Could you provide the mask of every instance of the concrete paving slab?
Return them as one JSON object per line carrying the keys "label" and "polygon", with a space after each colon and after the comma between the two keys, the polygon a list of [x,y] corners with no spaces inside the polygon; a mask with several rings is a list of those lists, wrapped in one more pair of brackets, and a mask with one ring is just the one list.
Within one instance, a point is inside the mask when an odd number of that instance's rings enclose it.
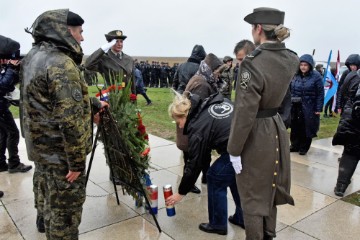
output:
{"label": "concrete paving slab", "polygon": [[318,239],[331,240],[347,239],[348,240],[358,240],[360,235],[360,208],[358,207],[342,201],[336,201],[336,202],[321,210],[317,212],[303,220],[291,226],[296,229],[306,233]]}
{"label": "concrete paving slab", "polygon": [[19,232],[18,232],[16,227],[13,222],[11,218],[8,214],[6,210],[3,206],[0,206],[0,239],[13,240],[18,240],[23,239]]}
{"label": "concrete paving slab", "polygon": [[295,206],[288,205],[284,205],[278,206],[278,220],[288,225],[291,225],[301,220],[327,206],[336,201],[336,199],[320,193],[312,191],[312,190],[299,186],[293,184],[291,187],[291,194],[293,197],[295,202]]}
{"label": "concrete paving slab", "polygon": [[297,230],[291,227],[288,227],[278,232],[277,233],[276,240],[287,240],[291,239],[292,240],[313,240],[317,238],[315,238]]}

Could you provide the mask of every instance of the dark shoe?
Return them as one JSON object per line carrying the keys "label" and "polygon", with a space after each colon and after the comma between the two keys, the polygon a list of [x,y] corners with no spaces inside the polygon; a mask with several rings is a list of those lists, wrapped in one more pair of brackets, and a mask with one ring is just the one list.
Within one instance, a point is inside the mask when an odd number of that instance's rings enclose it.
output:
{"label": "dark shoe", "polygon": [[199,229],[205,232],[210,233],[215,233],[221,235],[227,235],[227,230],[215,229],[210,226],[209,223],[202,223],[199,225]]}
{"label": "dark shoe", "polygon": [[299,154],[300,155],[306,155],[307,152],[305,151],[301,151],[300,149]]}
{"label": "dark shoe", "polygon": [[190,191],[191,192],[196,194],[200,194],[201,192],[201,190],[197,187],[194,185]]}
{"label": "dark shoe", "polygon": [[206,175],[202,175],[202,176],[201,180],[202,184],[207,184],[207,180]]}
{"label": "dark shoe", "polygon": [[36,222],[36,226],[38,230],[38,232],[43,233],[45,233],[44,218],[39,216],[37,216]]}
{"label": "dark shoe", "polygon": [[24,165],[23,163],[19,163],[19,165],[17,167],[13,168],[9,168],[8,171],[9,173],[26,172],[32,169],[32,166],[30,165]]}
{"label": "dark shoe", "polygon": [[6,164],[2,164],[0,167],[0,172],[8,171],[8,164],[4,163]]}
{"label": "dark shoe", "polygon": [[149,106],[152,105],[152,102],[150,102],[145,105]]}
{"label": "dark shoe", "polygon": [[290,152],[297,152],[300,150],[294,147],[290,146]]}
{"label": "dark shoe", "polygon": [[322,116],[325,118],[329,118],[329,117],[326,113]]}
{"label": "dark shoe", "polygon": [[245,228],[244,224],[237,223],[234,219],[234,217],[233,216],[229,216],[228,221],[229,219],[229,222],[235,225],[239,226],[244,229],[245,229]]}
{"label": "dark shoe", "polygon": [[334,192],[336,196],[343,197],[348,185],[340,183],[337,183],[335,189],[334,187]]}
{"label": "dark shoe", "polygon": [[4,196],[4,195],[3,191],[0,191],[0,198]]}

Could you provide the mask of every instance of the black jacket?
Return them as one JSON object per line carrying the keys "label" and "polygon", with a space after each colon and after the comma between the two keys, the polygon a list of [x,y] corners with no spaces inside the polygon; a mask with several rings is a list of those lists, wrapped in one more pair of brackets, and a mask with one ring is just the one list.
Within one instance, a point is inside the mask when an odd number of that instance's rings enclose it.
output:
{"label": "black jacket", "polygon": [[190,99],[192,104],[188,118],[184,128],[184,133],[188,135],[189,139],[189,158],[184,170],[184,173],[179,188],[179,194],[183,195],[187,194],[194,185],[202,169],[202,165],[209,165],[209,156],[212,150],[216,150],[220,154],[227,153],[227,145],[233,113],[233,105],[229,100],[224,98],[221,94],[217,93],[202,101],[198,95],[192,95]]}
{"label": "black jacket", "polygon": [[350,145],[356,144],[360,149],[360,119],[356,118],[353,118],[352,114],[353,106],[356,97],[356,93],[358,89],[360,82],[360,77],[354,70],[347,75],[341,88],[339,93],[340,99],[340,107],[342,110],[341,118],[336,132],[333,139],[332,144],[335,145],[345,145],[352,144]]}
{"label": "black jacket", "polygon": [[5,110],[9,109],[10,103],[5,97],[7,93],[13,92],[15,88],[15,84],[19,81],[19,77],[18,73],[14,70],[8,67],[4,69],[3,69],[1,73],[0,74],[0,112],[7,111]]}
{"label": "black jacket", "polygon": [[180,64],[175,73],[173,81],[173,88],[180,93],[183,93],[185,89],[187,84],[192,76],[196,73],[199,67],[201,61],[205,58],[206,54],[206,53],[204,49],[201,45],[195,45],[192,51],[192,53],[190,57],[187,61],[187,62]]}

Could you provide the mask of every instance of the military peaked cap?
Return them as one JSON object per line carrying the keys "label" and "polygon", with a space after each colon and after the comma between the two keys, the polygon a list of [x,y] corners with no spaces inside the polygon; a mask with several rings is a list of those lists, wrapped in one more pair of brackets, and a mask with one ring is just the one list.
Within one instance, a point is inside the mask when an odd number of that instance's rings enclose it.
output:
{"label": "military peaked cap", "polygon": [[283,24],[284,22],[285,12],[283,12],[277,9],[264,7],[260,7],[262,8],[257,8],[253,10],[253,13],[247,15],[243,20],[251,24],[265,24],[276,25]]}
{"label": "military peaked cap", "polygon": [[114,30],[112,31],[111,31],[107,34],[105,34],[106,40],[110,42],[111,41],[114,39],[123,39],[123,40],[127,38],[128,37],[122,34],[124,33],[120,30]]}

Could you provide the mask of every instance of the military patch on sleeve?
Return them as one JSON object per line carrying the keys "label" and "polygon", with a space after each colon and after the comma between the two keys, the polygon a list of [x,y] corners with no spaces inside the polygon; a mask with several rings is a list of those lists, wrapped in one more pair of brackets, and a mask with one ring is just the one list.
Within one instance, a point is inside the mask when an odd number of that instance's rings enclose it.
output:
{"label": "military patch on sleeve", "polygon": [[82,101],[83,97],[81,90],[77,87],[76,87],[72,89],[72,96],[74,100],[78,102]]}
{"label": "military patch on sleeve", "polygon": [[249,81],[250,81],[251,77],[251,73],[248,71],[246,70],[241,72],[240,81],[240,85],[239,85],[241,89],[246,90],[247,90]]}

